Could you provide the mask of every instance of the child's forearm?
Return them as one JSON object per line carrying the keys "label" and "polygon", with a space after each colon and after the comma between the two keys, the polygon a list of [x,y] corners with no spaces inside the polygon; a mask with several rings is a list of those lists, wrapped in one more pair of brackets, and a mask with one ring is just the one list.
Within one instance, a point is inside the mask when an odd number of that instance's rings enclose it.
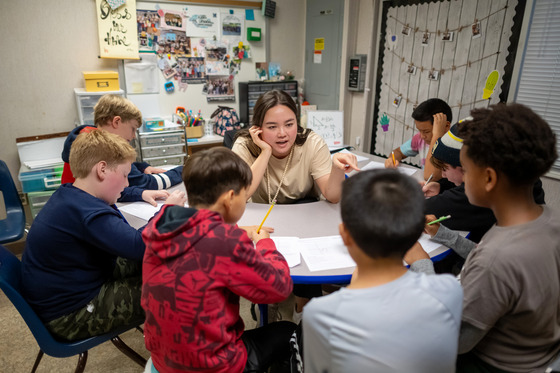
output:
{"label": "child's forearm", "polygon": [[460,235],[455,231],[449,229],[442,225],[441,224],[435,236],[432,237],[432,240],[442,244],[452,249],[460,256],[465,259],[472,250],[472,249],[476,247],[476,243],[465,238]]}

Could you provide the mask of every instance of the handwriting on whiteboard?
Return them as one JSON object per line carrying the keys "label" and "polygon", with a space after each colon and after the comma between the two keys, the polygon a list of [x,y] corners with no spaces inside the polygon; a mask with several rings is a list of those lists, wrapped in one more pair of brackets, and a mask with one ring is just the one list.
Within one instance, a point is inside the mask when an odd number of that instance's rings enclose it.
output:
{"label": "handwriting on whiteboard", "polygon": [[317,133],[322,136],[328,146],[343,145],[343,111],[309,111],[307,115],[308,115],[307,127],[312,129]]}

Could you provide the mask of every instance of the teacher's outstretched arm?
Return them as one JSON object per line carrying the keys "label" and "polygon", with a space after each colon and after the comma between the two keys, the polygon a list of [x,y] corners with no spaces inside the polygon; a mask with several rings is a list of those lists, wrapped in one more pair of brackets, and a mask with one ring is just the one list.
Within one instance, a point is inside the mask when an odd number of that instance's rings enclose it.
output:
{"label": "teacher's outstretched arm", "polygon": [[323,195],[330,203],[337,203],[340,201],[342,188],[342,183],[345,178],[345,173],[353,171],[360,171],[357,165],[357,159],[354,154],[344,153],[336,153],[332,159],[332,165],[331,174],[323,176],[317,179],[316,182]]}

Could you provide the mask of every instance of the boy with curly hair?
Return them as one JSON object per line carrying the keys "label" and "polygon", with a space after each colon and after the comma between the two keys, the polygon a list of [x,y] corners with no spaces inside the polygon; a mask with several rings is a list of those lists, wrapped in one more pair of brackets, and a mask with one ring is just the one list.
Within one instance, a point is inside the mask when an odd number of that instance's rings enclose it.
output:
{"label": "boy with curly hair", "polygon": [[[459,344],[457,372],[514,372],[543,371],[547,365],[560,351],[560,326],[558,319],[560,300],[560,213],[544,205],[538,205],[533,198],[532,189],[537,179],[548,171],[557,157],[555,136],[548,124],[529,108],[519,104],[499,104],[486,109],[475,109],[471,112],[472,120],[460,123],[459,134],[464,140],[460,153],[460,159],[464,174],[465,191],[470,203],[491,209],[498,221],[483,237],[479,244],[468,254],[461,276],[464,295],[463,313]],[[448,235],[445,243],[460,250],[465,248],[465,239]],[[435,239],[441,234],[438,229]]]}

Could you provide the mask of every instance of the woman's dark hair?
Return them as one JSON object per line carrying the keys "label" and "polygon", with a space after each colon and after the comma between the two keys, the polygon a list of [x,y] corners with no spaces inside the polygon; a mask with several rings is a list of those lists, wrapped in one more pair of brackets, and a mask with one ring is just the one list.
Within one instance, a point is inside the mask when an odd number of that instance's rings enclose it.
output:
{"label": "woman's dark hair", "polygon": [[[251,124],[253,126],[262,127],[265,115],[272,108],[276,106],[281,105],[288,107],[295,115],[297,123],[297,136],[294,144],[300,146],[305,143],[308,135],[311,131],[300,126],[298,118],[298,108],[293,98],[287,93],[281,90],[271,90],[261,95],[254,106],[253,117]],[[248,149],[253,156],[256,157],[260,154],[261,150],[258,146],[254,144],[248,129],[243,129],[236,133],[235,139],[241,137],[249,139],[248,145]]]}
{"label": "woman's dark hair", "polygon": [[418,239],[423,231],[425,222],[424,209],[425,200],[419,184],[412,178],[393,169],[379,169],[362,171],[344,181],[341,200],[341,217],[346,228],[359,248],[371,258],[402,258]]}
{"label": "woman's dark hair", "polygon": [[493,168],[496,172],[503,173],[513,183],[521,185],[532,185],[538,178],[546,173],[557,158],[556,137],[547,122],[532,110],[520,103],[492,105],[488,108],[478,108],[471,111],[472,120],[463,122],[459,128],[459,136],[464,139],[463,145],[467,146],[467,156],[478,166]]}

